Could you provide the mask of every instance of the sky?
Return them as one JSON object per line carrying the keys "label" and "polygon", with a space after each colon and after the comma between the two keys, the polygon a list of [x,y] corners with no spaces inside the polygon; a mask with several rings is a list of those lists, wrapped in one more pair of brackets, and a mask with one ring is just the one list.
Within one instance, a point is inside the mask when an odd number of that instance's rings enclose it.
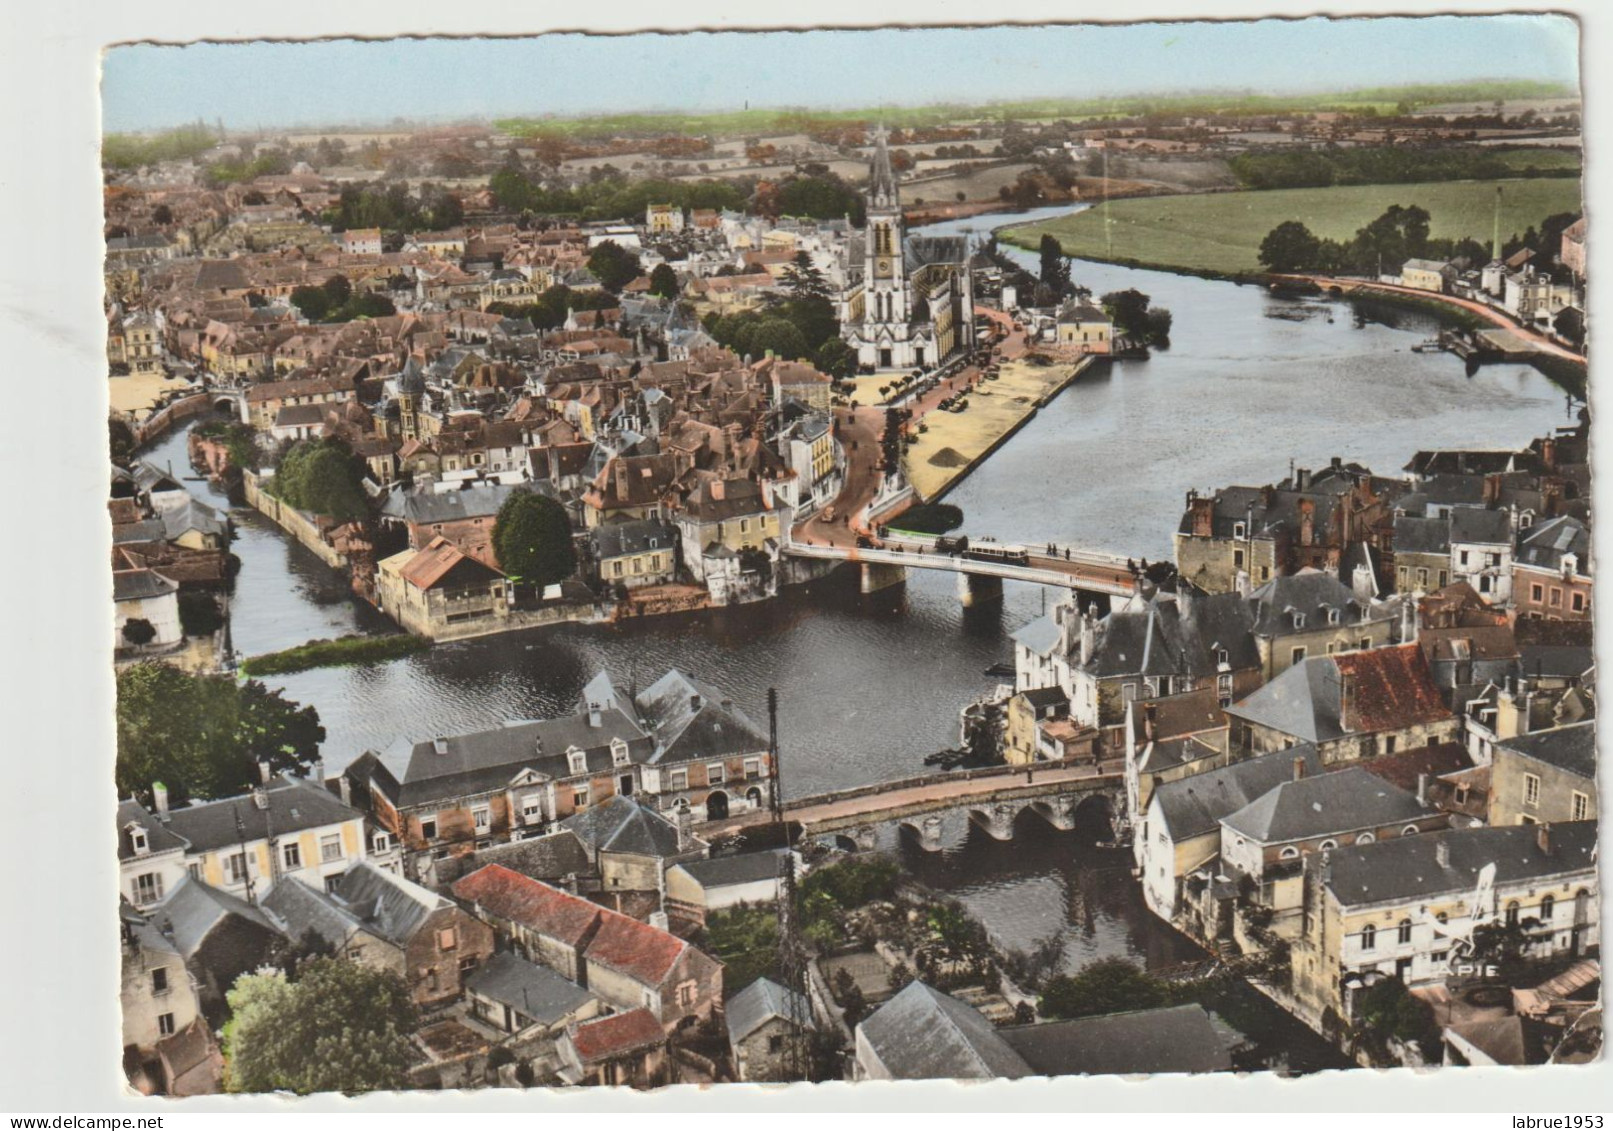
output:
{"label": "sky", "polygon": [[1155,24],[596,36],[559,34],[520,39],[422,39],[132,45],[108,49],[103,68],[104,128],[109,132],[152,130],[201,119],[235,129],[553,114],[572,115],[640,110],[721,110],[742,108],[919,105],[942,101],[973,103],[1036,97],[1081,97],[1237,89],[1279,94],[1494,77],[1578,83],[1578,32],[1573,20],[1548,14],[1414,18]]}

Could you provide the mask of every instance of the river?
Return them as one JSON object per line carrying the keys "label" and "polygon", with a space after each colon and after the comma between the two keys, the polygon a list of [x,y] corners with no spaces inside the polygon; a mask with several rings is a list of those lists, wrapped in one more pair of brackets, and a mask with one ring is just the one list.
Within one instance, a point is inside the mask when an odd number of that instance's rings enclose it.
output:
{"label": "river", "polygon": [[[1314,467],[1336,454],[1393,475],[1419,447],[1516,445],[1568,421],[1563,394],[1531,367],[1490,365],[1470,378],[1456,357],[1410,352],[1437,329],[1426,314],[1395,312],[1385,321],[1359,318],[1347,301],[1283,299],[1226,282],[1077,262],[1074,279],[1098,294],[1134,286],[1174,312],[1173,344],[1147,361],[1118,362],[1069,388],[952,493],[970,531],[1018,541],[1062,540],[1154,560],[1167,558],[1187,489],[1269,481],[1287,474],[1289,458]],[[1009,583],[1001,607],[964,611],[952,575],[915,571],[904,589],[865,599],[848,570],[765,605],[608,628],[565,626],[451,645],[385,664],[317,670],[268,680],[296,700],[316,706],[327,729],[326,764],[333,771],[366,750],[568,710],[593,672],[607,667],[624,686],[644,686],[674,665],[726,689],[760,722],[768,686],[778,687],[785,793],[798,795],[924,771],[923,756],[957,743],[957,710],[995,684],[984,669],[1011,656],[1009,634],[1039,614],[1044,596],[1037,587]],[[1160,966],[1192,956],[1189,944],[1145,912],[1123,863],[1074,833],[1056,833],[1027,815],[1013,844],[1002,845],[954,820],[943,853],[928,857],[911,842],[895,846],[921,877],[963,900],[1005,945],[1025,952],[1054,939],[1067,969],[1099,955],[1127,954]],[[241,568],[232,609],[234,647],[249,656],[324,637],[388,626],[319,562],[251,511],[236,511]],[[152,462],[186,468],[184,433],[175,433],[147,453]],[[925,228],[926,234],[984,230],[1002,217],[983,217]],[[1012,218],[1023,223],[1070,210],[1056,207]],[[195,482],[198,495],[225,506],[221,494]]]}

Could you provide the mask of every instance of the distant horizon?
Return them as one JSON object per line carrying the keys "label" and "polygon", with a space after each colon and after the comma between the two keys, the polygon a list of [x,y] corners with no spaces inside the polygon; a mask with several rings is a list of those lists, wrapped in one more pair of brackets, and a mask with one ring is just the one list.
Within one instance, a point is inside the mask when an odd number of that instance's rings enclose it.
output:
{"label": "distant horizon", "polygon": [[[1504,14],[1281,20],[783,31],[698,31],[595,35],[562,32],[531,36],[125,44],[105,50],[102,81],[104,133],[150,133],[202,121],[232,131],[369,128],[549,117],[568,120],[624,114],[693,115],[727,112],[988,106],[1019,101],[1343,94],[1378,88],[1525,81],[1555,84],[1579,96],[1578,25],[1562,15]],[[925,67],[891,68],[891,59],[925,61]],[[973,80],[968,90],[955,85],[965,73]]]}

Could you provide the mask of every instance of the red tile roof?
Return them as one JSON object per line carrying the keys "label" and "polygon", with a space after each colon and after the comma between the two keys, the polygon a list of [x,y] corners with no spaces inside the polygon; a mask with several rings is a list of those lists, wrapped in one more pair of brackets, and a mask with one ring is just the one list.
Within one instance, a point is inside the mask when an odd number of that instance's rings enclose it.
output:
{"label": "red tile roof", "polygon": [[1377,732],[1436,722],[1450,717],[1451,713],[1432,679],[1427,663],[1419,646],[1414,643],[1337,655],[1332,658],[1342,676],[1350,677],[1354,690],[1354,706],[1350,717],[1351,729],[1362,732]]}
{"label": "red tile roof", "polygon": [[602,910],[597,905],[498,865],[488,865],[452,884],[452,889],[456,897],[473,903],[493,916],[519,924],[574,946],[581,945],[587,938]]}
{"label": "red tile roof", "polygon": [[665,1042],[666,1036],[661,1024],[648,1009],[639,1008],[631,1011],[579,1024],[571,1036],[572,1042],[580,1058],[586,1063],[596,1063]]}
{"label": "red tile roof", "polygon": [[656,986],[666,979],[687,945],[671,934],[629,917],[605,910],[597,933],[585,952],[585,958],[588,962],[601,964],[647,985]]}

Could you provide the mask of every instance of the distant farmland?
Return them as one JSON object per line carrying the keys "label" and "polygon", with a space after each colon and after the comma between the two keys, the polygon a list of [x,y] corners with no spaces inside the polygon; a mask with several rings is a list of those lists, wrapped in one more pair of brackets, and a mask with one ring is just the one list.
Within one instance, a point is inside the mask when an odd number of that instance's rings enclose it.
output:
{"label": "distant farmland", "polygon": [[1490,243],[1497,185],[1503,186],[1502,240],[1556,213],[1582,209],[1580,182],[1573,178],[1545,178],[1528,180],[1472,181],[1237,192],[1124,200],[1107,205],[1107,234],[1104,206],[1042,224],[1009,229],[1003,236],[1018,245],[1034,248],[1045,231],[1056,236],[1067,255],[1098,260],[1131,261],[1146,265],[1225,274],[1259,272],[1258,245],[1279,222],[1297,218],[1322,238],[1347,239],[1391,205],[1419,206],[1430,212],[1432,237],[1471,238]]}

